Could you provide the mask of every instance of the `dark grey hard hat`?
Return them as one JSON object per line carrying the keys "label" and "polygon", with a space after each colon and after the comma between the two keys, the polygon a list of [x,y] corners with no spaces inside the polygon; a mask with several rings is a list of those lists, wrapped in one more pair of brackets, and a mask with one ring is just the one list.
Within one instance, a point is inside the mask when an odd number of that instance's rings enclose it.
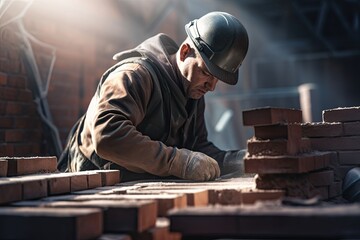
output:
{"label": "dark grey hard hat", "polygon": [[223,82],[234,85],[238,82],[238,70],[246,55],[248,50],[248,38],[247,31],[237,18],[230,14],[223,12],[211,12],[198,19],[196,19],[185,25],[185,29],[188,36],[192,41],[196,47],[211,74]]}

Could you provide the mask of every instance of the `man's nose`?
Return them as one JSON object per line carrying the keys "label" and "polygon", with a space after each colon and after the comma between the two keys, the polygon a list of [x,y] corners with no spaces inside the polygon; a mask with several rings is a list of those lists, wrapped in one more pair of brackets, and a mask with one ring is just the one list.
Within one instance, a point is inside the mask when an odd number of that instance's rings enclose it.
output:
{"label": "man's nose", "polygon": [[216,87],[216,85],[218,81],[218,79],[214,77],[210,77],[206,83],[206,87],[207,91],[214,91]]}

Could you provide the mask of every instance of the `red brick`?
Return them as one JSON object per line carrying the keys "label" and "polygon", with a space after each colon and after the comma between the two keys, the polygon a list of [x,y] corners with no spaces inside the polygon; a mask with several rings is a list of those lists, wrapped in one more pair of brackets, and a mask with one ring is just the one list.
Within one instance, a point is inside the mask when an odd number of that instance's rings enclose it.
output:
{"label": "red brick", "polygon": [[0,86],[6,86],[7,84],[7,74],[3,73],[0,72]]}
{"label": "red brick", "polygon": [[123,200],[121,201],[128,200],[148,200],[157,201],[158,211],[157,215],[161,217],[165,217],[167,213],[170,209],[177,208],[183,208],[187,206],[187,199],[185,194],[169,194],[171,193],[159,194],[103,194],[90,193],[86,194],[80,194],[64,195],[53,197],[49,197],[44,199],[44,201],[78,201],[101,200],[110,200],[114,201]]}
{"label": "red brick", "polygon": [[272,156],[283,155],[295,155],[301,153],[309,152],[311,150],[310,147],[305,144],[301,144],[302,140],[303,139],[294,139],[288,140],[284,139],[262,140],[257,140],[253,138],[247,141],[247,150],[250,156],[257,155],[268,155]]}
{"label": "red brick", "polygon": [[263,174],[284,173],[302,173],[312,171],[317,169],[320,167],[315,165],[316,159],[326,159],[330,157],[326,154],[318,153],[308,153],[310,154],[305,154],[294,156],[253,156],[255,157],[247,156],[244,159],[244,165],[246,173],[259,173]]}
{"label": "red brick", "polygon": [[0,210],[0,224],[1,228],[0,235],[0,239],[47,239],[56,233],[56,239],[66,239],[70,240],[85,239],[95,239],[101,235],[103,231],[103,215],[101,210],[92,208],[82,209],[68,208],[64,209],[48,208],[44,208],[40,207],[36,208],[32,207],[2,207]]}
{"label": "red brick", "polygon": [[71,177],[69,176],[64,176],[58,175],[60,176],[55,176],[47,178],[48,182],[48,194],[51,195],[55,195],[69,193],[71,190],[70,184],[71,182]]}
{"label": "red brick", "polygon": [[323,171],[313,172],[309,173],[307,177],[308,177],[309,181],[314,185],[312,186],[327,186],[331,185],[334,181],[334,171],[332,170],[325,170]]}
{"label": "red brick", "polygon": [[29,179],[20,179],[18,180],[22,183],[23,199],[24,200],[35,199],[44,197],[48,196],[47,180],[46,179],[42,179],[34,178],[33,180]]}
{"label": "red brick", "polygon": [[331,198],[338,197],[342,195],[342,181],[336,181],[332,183],[329,187],[329,198]]}
{"label": "red brick", "polygon": [[343,123],[344,133],[345,136],[353,136],[358,135],[359,137],[360,133],[360,122],[358,121],[356,122],[345,122]]}
{"label": "red brick", "polygon": [[73,192],[88,189],[88,180],[87,175],[83,174],[72,174],[71,177],[70,182],[70,186],[71,192]]}
{"label": "red brick", "polygon": [[243,189],[241,193],[241,200],[242,204],[253,204],[259,201],[276,200],[281,198],[285,196],[285,191],[283,190],[270,190],[252,189]]}
{"label": "red brick", "polygon": [[17,88],[24,89],[26,88],[26,84],[27,80],[24,76],[18,75],[8,75],[7,80],[7,85],[8,87],[12,87]]}
{"label": "red brick", "polygon": [[190,206],[204,206],[208,205],[209,201],[209,197],[208,190],[200,189],[194,189],[181,187],[179,188],[171,187],[167,188],[163,187],[145,187],[147,188],[143,188],[135,190],[129,190],[128,189],[127,194],[176,194],[185,194],[187,199],[187,205]]}
{"label": "red brick", "polygon": [[302,198],[310,198],[315,196],[319,194],[319,192],[313,185],[309,180],[307,172],[303,174],[257,174],[255,177],[256,184],[256,188],[261,189],[269,190],[274,189],[280,189],[285,190],[286,196]]}
{"label": "red brick", "polygon": [[[170,231],[178,232],[185,236],[197,236],[193,239],[211,239],[215,236],[220,236],[224,238],[252,238],[261,239],[265,238],[288,239],[303,239],[320,238],[327,239],[332,238],[355,237],[360,235],[360,229],[358,224],[360,220],[360,207],[355,204],[329,205],[315,208],[307,206],[290,206],[260,205],[256,206],[252,205],[232,206],[210,206],[202,208],[195,208],[175,209],[169,212],[170,226]],[[274,223],[279,226],[274,228]]]}
{"label": "red brick", "polygon": [[87,171],[88,185],[88,187],[89,189],[94,188],[101,187],[102,185],[102,181],[101,174],[93,171]]}
{"label": "red brick", "polygon": [[66,201],[50,202],[45,205],[46,207],[67,208],[99,208],[103,209],[104,213],[104,232],[141,232],[151,227],[155,226],[157,215],[157,204],[155,201],[147,200],[115,200],[117,201],[109,200],[91,200],[89,201]]}
{"label": "red brick", "polygon": [[10,158],[8,157],[4,157],[4,159],[8,160],[8,175],[11,176],[23,175],[28,174],[44,172],[53,172],[57,171],[57,158],[53,156],[50,156],[46,157],[14,157]]}
{"label": "red brick", "polygon": [[255,126],[254,127],[254,136],[258,139],[280,139],[278,138],[287,139],[300,139],[302,136],[302,132],[301,125],[299,124],[277,124],[275,125]]}
{"label": "red brick", "polygon": [[347,107],[339,108],[324,110],[322,113],[323,121],[326,122],[343,122],[360,121],[360,109],[359,105],[354,107]]}
{"label": "red brick", "polygon": [[[14,123],[13,123],[15,119],[14,119],[11,117],[0,117],[0,129],[5,129],[12,128],[14,125]],[[4,132],[3,130],[2,132]]]}
{"label": "red brick", "polygon": [[310,138],[311,144],[311,146],[314,150],[327,151],[350,150],[360,150],[360,136],[352,136],[350,137],[336,137],[328,138],[330,137],[318,138]]}
{"label": "red brick", "polygon": [[97,170],[96,172],[101,174],[102,184],[102,186],[109,186],[114,185],[120,182],[120,171],[118,170]]}
{"label": "red brick", "polygon": [[343,136],[344,134],[343,124],[341,123],[334,123],[320,122],[316,122],[314,123],[305,123],[301,125],[302,127],[302,132],[304,137],[328,137]]}
{"label": "red brick", "polygon": [[243,114],[243,126],[249,126],[268,125],[282,123],[302,123],[302,111],[297,109],[277,108],[266,107],[264,108],[260,108],[248,110],[243,111],[242,116]]}
{"label": "red brick", "polygon": [[21,201],[23,199],[22,194],[22,187],[21,183],[8,181],[5,179],[0,178],[0,204],[5,204],[17,201]]}
{"label": "red brick", "polygon": [[338,153],[339,161],[341,165],[360,165],[360,151],[338,151]]}
{"label": "red brick", "polygon": [[7,176],[8,166],[8,161],[0,158],[0,177],[4,177]]}

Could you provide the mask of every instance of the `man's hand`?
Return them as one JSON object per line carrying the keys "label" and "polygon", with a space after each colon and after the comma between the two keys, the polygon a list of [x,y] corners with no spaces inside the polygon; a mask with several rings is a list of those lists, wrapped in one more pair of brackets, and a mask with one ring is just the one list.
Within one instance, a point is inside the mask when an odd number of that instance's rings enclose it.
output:
{"label": "man's hand", "polygon": [[170,173],[175,176],[185,179],[189,180],[202,181],[206,181],[213,180],[220,176],[220,169],[218,163],[212,158],[200,152],[196,152],[185,149],[178,149],[180,152],[182,157],[175,158],[171,166]]}

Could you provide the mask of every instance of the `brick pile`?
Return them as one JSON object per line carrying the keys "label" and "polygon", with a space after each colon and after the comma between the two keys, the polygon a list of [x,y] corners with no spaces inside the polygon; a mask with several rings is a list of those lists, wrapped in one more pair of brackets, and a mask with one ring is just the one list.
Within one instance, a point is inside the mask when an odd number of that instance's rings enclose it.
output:
{"label": "brick pile", "polygon": [[256,188],[265,190],[276,189],[281,189],[285,191],[286,196],[305,198],[309,198],[317,196],[324,200],[341,195],[341,182],[334,177],[334,167],[336,164],[336,153],[328,151],[318,151],[312,147],[312,140],[302,135],[302,114],[301,110],[293,109],[265,107],[266,108],[251,109],[243,112],[243,125],[254,127],[254,136],[247,143],[248,152],[244,159],[245,173],[255,173]]}
{"label": "brick pile", "polygon": [[322,113],[323,122],[306,123],[302,124],[302,135],[310,140],[312,149],[323,151],[330,151],[334,153],[334,161],[332,161],[331,168],[334,172],[334,177],[337,182],[340,185],[346,174],[352,168],[360,166],[360,107],[347,107],[324,110]]}
{"label": "brick pile", "polygon": [[[111,237],[118,239],[136,240],[145,239],[162,240],[181,239],[181,234],[169,230],[170,223],[167,215],[170,210],[191,207],[201,207],[213,205],[231,205],[252,204],[256,201],[261,200],[278,199],[284,195],[283,190],[259,190],[254,188],[254,178],[232,179],[219,179],[213,182],[193,182],[181,180],[161,181],[144,181],[120,183],[120,172],[116,170],[108,170],[86,171],[74,173],[59,173],[56,168],[57,158],[52,156],[46,157],[0,157],[0,238],[10,239],[37,238],[41,239],[53,236],[53,232],[61,231],[63,232],[55,237],[59,239],[105,239]],[[77,221],[82,221],[82,225],[76,225]],[[61,224],[61,228],[55,228]]]}

